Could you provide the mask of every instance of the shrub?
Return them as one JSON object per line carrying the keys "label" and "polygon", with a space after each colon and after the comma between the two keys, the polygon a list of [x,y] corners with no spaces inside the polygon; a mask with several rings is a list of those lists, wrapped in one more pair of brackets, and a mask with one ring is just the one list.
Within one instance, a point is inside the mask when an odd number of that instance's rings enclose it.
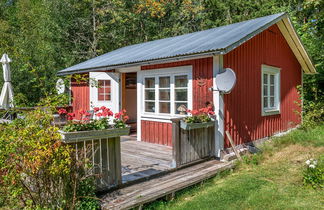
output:
{"label": "shrub", "polygon": [[312,159],[307,160],[306,163],[306,167],[304,171],[304,175],[303,178],[304,184],[310,185],[314,188],[324,188],[324,155],[323,156],[322,154],[318,160]]}
{"label": "shrub", "polygon": [[58,128],[51,125],[52,115],[49,111],[39,109],[26,114],[25,119],[18,119],[9,124],[0,124],[0,195],[1,193],[0,205],[11,208],[47,208],[74,209],[79,205],[84,202],[84,198],[90,199],[92,207],[97,208],[99,203],[94,199],[90,198],[94,196],[94,189],[79,191],[85,181],[92,182],[90,177],[85,173],[84,162],[75,158],[75,152],[72,148],[61,141],[61,137],[58,132]]}
{"label": "shrub", "polygon": [[[308,89],[308,93],[304,92],[300,85],[297,88],[300,96],[299,100],[295,102],[297,105],[301,107],[302,111],[302,113],[298,111],[296,111],[297,115],[301,115],[302,114],[303,119],[302,122],[302,128],[305,129],[313,128],[314,126],[323,124],[324,122],[324,93],[320,90],[314,91],[317,93],[313,93],[312,89]],[[303,95],[308,95],[308,97],[303,97]]]}

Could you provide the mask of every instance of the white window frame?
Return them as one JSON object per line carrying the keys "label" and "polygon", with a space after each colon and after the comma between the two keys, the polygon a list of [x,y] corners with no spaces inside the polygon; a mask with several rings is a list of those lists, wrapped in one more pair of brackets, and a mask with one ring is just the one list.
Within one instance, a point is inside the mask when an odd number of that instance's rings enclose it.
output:
{"label": "white window frame", "polygon": [[[261,65],[261,110],[262,116],[266,116],[280,114],[280,73],[281,69],[276,67],[266,65],[262,64],[264,65]],[[274,107],[264,107],[264,74],[268,75],[268,101],[268,106],[270,102],[270,95],[269,97],[270,91],[270,75],[274,75]]]}
{"label": "white window frame", "polygon": [[[187,95],[188,104],[187,108],[192,110],[192,66],[180,66],[182,67],[165,68],[161,69],[149,70],[145,70],[138,72],[138,76],[140,80],[141,91],[140,89],[141,97],[138,99],[141,100],[141,118],[146,118],[158,120],[168,120],[177,117],[182,117],[186,115],[175,114],[175,83],[174,79],[176,75],[177,76],[186,75],[188,79],[188,97]],[[170,76],[170,114],[164,113],[159,113],[159,78],[164,76]],[[155,112],[145,112],[145,78],[152,78],[155,77]]]}
{"label": "white window frame", "polygon": [[[111,86],[112,82],[110,79],[98,79],[97,95],[98,99],[97,100],[101,102],[110,102],[111,100],[112,95],[111,91],[112,85]],[[110,85],[109,88],[110,86],[110,90],[109,94],[110,98],[109,100],[105,100],[106,97],[105,97],[107,93],[106,92],[106,88],[107,86],[105,85],[101,86],[103,87],[99,86],[99,81],[104,81],[104,83],[107,81],[109,81]],[[104,96],[104,100],[99,100],[99,88],[103,88],[104,90],[104,94],[103,92]]]}

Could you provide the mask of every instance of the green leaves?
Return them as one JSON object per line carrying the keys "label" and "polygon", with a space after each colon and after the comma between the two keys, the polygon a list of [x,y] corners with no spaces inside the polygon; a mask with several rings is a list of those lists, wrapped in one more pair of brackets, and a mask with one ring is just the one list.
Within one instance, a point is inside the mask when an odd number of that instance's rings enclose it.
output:
{"label": "green leaves", "polygon": [[[7,208],[19,209],[23,208],[32,209],[75,209],[77,204],[89,205],[98,209],[98,204],[97,200],[90,198],[84,201],[83,196],[94,196],[93,181],[85,176],[84,166],[84,162],[76,160],[75,155],[75,150],[70,146],[61,142],[61,136],[58,132],[58,128],[51,125],[52,116],[50,111],[35,110],[27,113],[24,119],[18,119],[10,124],[0,124],[0,208],[3,204]],[[77,188],[81,188],[82,182],[91,185],[79,192]],[[78,191],[78,195],[72,193]]]}

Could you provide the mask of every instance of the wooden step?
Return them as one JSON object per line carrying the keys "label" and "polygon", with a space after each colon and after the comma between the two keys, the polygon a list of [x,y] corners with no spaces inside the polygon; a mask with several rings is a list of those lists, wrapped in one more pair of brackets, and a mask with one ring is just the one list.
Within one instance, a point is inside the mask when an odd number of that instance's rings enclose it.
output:
{"label": "wooden step", "polygon": [[172,172],[163,176],[146,181],[114,191],[103,196],[102,197],[102,209],[128,209],[136,207],[155,200],[162,197],[169,195],[174,195],[174,193],[180,190],[198,183],[214,176],[220,172],[234,167],[233,162],[223,162],[216,160],[212,160],[204,162],[195,165]]}

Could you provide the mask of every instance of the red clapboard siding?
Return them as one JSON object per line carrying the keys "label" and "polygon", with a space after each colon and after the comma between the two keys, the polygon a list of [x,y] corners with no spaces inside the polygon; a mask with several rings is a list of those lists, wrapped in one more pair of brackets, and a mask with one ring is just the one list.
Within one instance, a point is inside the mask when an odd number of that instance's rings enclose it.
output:
{"label": "red clapboard siding", "polygon": [[143,120],[142,119],[141,124],[142,141],[164,145],[172,146],[172,125],[171,123],[159,122]]}
{"label": "red clapboard siding", "polygon": [[[296,86],[301,85],[301,67],[280,31],[278,27],[274,25],[224,56],[224,67],[232,68],[237,73],[237,82],[235,87],[232,92],[224,96],[225,104],[225,130],[229,130],[236,144],[240,144],[254,140],[270,136],[278,132],[284,131],[295,126],[300,123],[301,117],[294,112],[301,110],[294,102],[299,101],[299,97]],[[280,79],[281,114],[261,117],[261,65],[263,64],[281,68]],[[229,143],[226,138],[224,146],[229,147]]]}
{"label": "red clapboard siding", "polygon": [[[213,74],[213,61],[212,57],[208,57],[210,58],[205,58],[190,60],[169,63],[152,65],[142,66],[140,70],[149,70],[166,68],[182,66],[192,65],[193,73],[192,71],[193,79],[193,109],[197,109],[202,108],[206,106],[206,102],[213,102],[212,92],[208,89],[214,85],[212,80]],[[142,121],[142,130],[141,128],[142,141],[172,146],[172,128],[171,123],[165,123],[149,121],[144,120],[146,121]]]}
{"label": "red clapboard siding", "polygon": [[[90,108],[90,102],[89,95],[90,93],[89,86],[88,82],[81,81],[75,81],[75,79],[71,79],[71,89],[72,107],[73,111],[76,115],[76,118],[78,118],[81,116],[78,113],[78,111],[82,109],[85,110],[89,110]],[[88,78],[89,76],[89,74],[84,74],[84,78]]]}

